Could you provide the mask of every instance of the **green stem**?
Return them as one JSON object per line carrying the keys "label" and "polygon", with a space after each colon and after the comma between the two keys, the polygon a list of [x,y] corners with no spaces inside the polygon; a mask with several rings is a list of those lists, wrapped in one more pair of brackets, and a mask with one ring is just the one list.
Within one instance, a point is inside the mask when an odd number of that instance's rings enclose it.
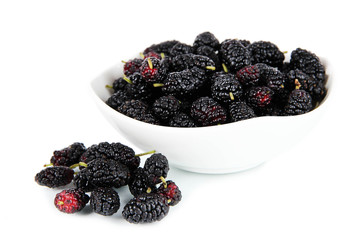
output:
{"label": "green stem", "polygon": [[152,154],[156,152],[156,150],[151,150],[153,151],[143,152],[145,153],[136,154],[135,157],[137,157],[145,155]]}

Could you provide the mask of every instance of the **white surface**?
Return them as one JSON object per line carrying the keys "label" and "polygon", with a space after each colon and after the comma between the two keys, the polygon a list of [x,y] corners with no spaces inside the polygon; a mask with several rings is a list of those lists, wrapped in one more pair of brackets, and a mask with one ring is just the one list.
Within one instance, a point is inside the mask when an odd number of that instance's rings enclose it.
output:
{"label": "white surface", "polygon": [[[138,239],[158,239],[159,234],[174,239],[212,238],[263,239],[293,240],[300,239],[359,239],[360,205],[359,186],[360,182],[359,165],[359,137],[358,95],[360,86],[358,73],[359,39],[357,33],[359,18],[355,1],[343,1],[339,3],[332,1],[283,1],[246,1],[205,1],[158,2],[112,1],[34,1],[0,1],[0,36],[1,172],[1,239],[35,238],[40,239],[63,239],[64,235],[76,239],[95,239],[120,238],[136,235]],[[178,183],[183,193],[183,201],[169,211],[169,215],[159,223],[146,225],[130,225],[119,216],[105,217],[85,211],[81,214],[70,215],[62,214],[53,207],[52,199],[57,191],[38,186],[34,181],[34,176],[50,158],[53,150],[61,148],[75,141],[83,141],[87,146],[102,141],[119,141],[127,144],[99,113],[85,89],[89,81],[109,67],[152,43],[173,39],[191,43],[197,34],[207,29],[217,35],[255,40],[268,40],[278,44],[289,42],[312,51],[331,60],[334,70],[334,101],[320,124],[295,148],[287,149],[277,158],[250,171],[226,175],[207,175],[190,173],[172,168],[168,177]],[[128,193],[121,189],[122,203],[126,202]]]}

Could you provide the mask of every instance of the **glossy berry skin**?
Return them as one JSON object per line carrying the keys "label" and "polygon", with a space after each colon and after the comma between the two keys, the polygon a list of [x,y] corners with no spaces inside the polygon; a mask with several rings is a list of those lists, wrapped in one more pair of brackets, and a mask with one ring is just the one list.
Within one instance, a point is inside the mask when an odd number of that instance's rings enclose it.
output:
{"label": "glossy berry skin", "polygon": [[180,112],[171,118],[169,122],[169,126],[174,127],[196,127],[196,125],[193,119],[188,115],[184,113]]}
{"label": "glossy berry skin", "polygon": [[153,193],[148,194],[143,194],[136,197],[130,200],[124,207],[122,214],[126,221],[137,224],[140,223],[149,223],[162,220],[169,212],[169,206],[166,197],[159,194]]}
{"label": "glossy berry skin", "polygon": [[233,77],[230,77],[234,75],[227,75],[227,77],[223,77],[219,78],[212,84],[211,89],[211,95],[214,100],[220,103],[226,104],[230,104],[231,102],[239,100],[242,95],[243,92],[242,87],[239,81]]}
{"label": "glossy berry skin", "polygon": [[79,189],[67,189],[69,190],[64,190],[57,194],[56,195],[54,201],[55,207],[60,211],[65,213],[69,213],[69,214],[81,211],[89,201],[89,197],[83,190]]}
{"label": "glossy berry skin", "polygon": [[169,170],[169,165],[168,161],[166,157],[160,153],[156,153],[154,154],[153,154],[148,158],[146,160],[143,168],[145,173],[148,177],[148,181],[150,185],[153,185],[161,182],[160,176],[161,177],[166,178]]}
{"label": "glossy berry skin", "polygon": [[180,103],[178,99],[177,100],[174,96],[168,95],[170,96],[163,96],[155,100],[153,104],[152,110],[155,116],[162,120],[166,121],[167,120],[179,112],[180,108]]}
{"label": "glossy berry skin", "polygon": [[253,109],[246,104],[247,103],[240,101],[236,101],[238,102],[234,102],[229,105],[229,110],[230,120],[233,122],[244,120],[256,117],[256,115]]}
{"label": "glossy berry skin", "polygon": [[323,64],[320,62],[320,58],[313,53],[307,50],[299,48],[295,49],[297,50],[292,51],[290,61],[290,65],[292,69],[298,69],[307,74],[314,79],[319,82],[324,82],[325,80],[325,68]]}
{"label": "glossy berry skin", "polygon": [[167,198],[169,206],[174,206],[178,204],[181,200],[182,199],[182,195],[180,190],[178,186],[173,181],[169,180],[167,180],[166,183],[166,188],[164,184],[164,183],[160,185],[158,189],[157,188],[156,193],[161,195]]}
{"label": "glossy berry skin", "polygon": [[306,113],[312,110],[313,107],[311,95],[307,92],[305,90],[301,90],[295,89],[290,94],[289,98],[288,103],[285,107],[285,110],[286,114],[291,115],[297,115]]}
{"label": "glossy berry skin", "polygon": [[279,49],[276,45],[270,42],[266,41],[259,41],[251,43],[248,47],[250,51],[252,64],[260,63],[264,63],[270,66],[277,67],[281,67],[285,58],[284,54]]}
{"label": "glossy berry skin", "polygon": [[170,41],[166,41],[156,44],[154,44],[145,49],[143,53],[145,55],[150,52],[155,52],[159,54],[164,53],[162,54],[169,55],[170,55],[170,52],[173,46],[180,42],[176,40],[168,40]]}
{"label": "glossy berry skin", "polygon": [[148,193],[148,191],[151,191],[156,188],[156,185],[152,183],[149,183],[148,179],[148,175],[144,170],[142,167],[138,167],[133,173],[131,177],[131,179],[128,185],[129,189],[129,190],[134,197],[135,197],[141,194]]}
{"label": "glossy berry skin", "polygon": [[129,76],[136,72],[139,72],[140,70],[141,65],[143,61],[144,60],[139,58],[135,58],[128,61],[124,64],[123,71],[125,76]]}
{"label": "glossy berry skin", "polygon": [[91,192],[90,201],[90,206],[93,210],[94,212],[104,216],[110,216],[117,212],[119,210],[120,206],[120,199],[118,194],[114,189],[110,188],[102,187],[98,187],[100,188],[97,188]]}
{"label": "glossy berry skin", "polygon": [[67,147],[62,149],[63,150],[58,150],[54,151],[50,161],[53,165],[54,166],[68,166],[68,167],[79,162],[80,160],[81,155],[86,151],[86,148],[83,143],[76,142]]}
{"label": "glossy berry skin", "polygon": [[257,66],[259,65],[249,65],[242,68],[238,71],[237,70],[236,76],[237,78],[243,86],[247,87],[258,86],[260,83],[260,68]]}
{"label": "glossy berry skin", "polygon": [[191,115],[196,122],[202,126],[208,126],[220,124],[226,122],[227,118],[226,112],[224,108],[218,103],[213,99],[209,97],[202,97],[194,101],[191,107]]}
{"label": "glossy berry skin", "polygon": [[149,110],[149,106],[144,101],[140,100],[131,99],[126,101],[122,104],[116,109],[119,112],[131,118],[144,122],[152,124],[158,124],[157,120]]}
{"label": "glossy berry skin", "polygon": [[81,170],[74,178],[74,183],[77,188],[85,189],[83,190],[87,191],[91,191],[97,187],[111,187],[118,188],[127,185],[130,179],[131,174],[128,168],[124,165],[114,160],[110,159],[103,159],[99,158],[94,160],[87,164],[87,167]]}
{"label": "glossy berry skin", "polygon": [[193,47],[196,49],[203,46],[207,46],[212,48],[216,50],[219,49],[220,45],[219,40],[210,32],[204,32],[196,36],[195,41],[194,39]]}
{"label": "glossy berry skin", "polygon": [[263,86],[259,86],[261,87],[254,87],[250,88],[247,94],[247,102],[251,108],[252,107],[258,110],[264,110],[270,107],[271,107],[274,95],[274,93],[270,88]]}
{"label": "glossy berry skin", "polygon": [[131,170],[136,169],[140,164],[140,158],[136,156],[133,149],[119,142],[110,143],[106,142],[99,142],[101,143],[91,145],[81,157],[81,161],[86,163],[90,163],[92,161],[96,159],[112,159],[118,162],[127,166]]}
{"label": "glossy berry skin", "polygon": [[63,166],[56,166],[52,167],[48,167],[37,173],[35,177],[35,181],[40,185],[49,187],[50,188],[54,188],[64,186],[68,184],[73,180],[74,176],[74,172],[71,168]]}
{"label": "glossy berry skin", "polygon": [[251,64],[251,58],[250,51],[241,44],[242,43],[237,40],[233,39],[227,39],[221,43],[221,46],[219,52],[223,63],[231,70],[235,72],[244,67]]}
{"label": "glossy berry skin", "polygon": [[154,57],[149,57],[144,59],[140,68],[140,72],[145,81],[149,83],[158,83],[163,82],[164,78],[165,80],[167,70],[164,66],[160,60]]}

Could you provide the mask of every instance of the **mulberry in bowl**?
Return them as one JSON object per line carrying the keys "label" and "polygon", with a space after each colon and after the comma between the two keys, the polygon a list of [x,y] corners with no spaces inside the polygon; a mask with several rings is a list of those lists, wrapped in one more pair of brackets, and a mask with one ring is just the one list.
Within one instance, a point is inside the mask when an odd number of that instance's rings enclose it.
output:
{"label": "mulberry in bowl", "polygon": [[[168,157],[170,165],[188,171],[203,173],[228,173],[246,170],[262,164],[295,144],[313,128],[326,110],[328,104],[330,92],[329,66],[321,59],[321,65],[326,71],[308,78],[313,72],[314,68],[294,60],[297,56],[309,54],[319,61],[320,59],[309,51],[298,48],[291,53],[292,60],[282,59],[281,63],[261,57],[252,47],[257,44],[262,48],[272,44],[268,42],[261,44],[257,42],[238,45],[227,45],[230,40],[226,40],[213,47],[220,62],[204,60],[197,56],[205,56],[199,54],[199,42],[210,46],[209,41],[197,41],[200,33],[193,45],[170,41],[151,46],[144,51],[145,55],[136,57],[131,60],[117,64],[93,80],[90,85],[92,95],[96,104],[103,115],[114,128],[136,146],[145,151],[152,149],[162,153]],[[248,61],[233,65],[226,55],[226,50],[237,51],[237,47],[249,53]],[[162,65],[171,66],[172,70],[165,70],[142,86],[143,78]],[[129,74],[129,69],[133,71],[129,63],[134,59],[139,59],[138,69]],[[316,77],[323,78],[321,88],[312,82]],[[205,76],[204,85],[199,85],[193,77],[200,78]],[[181,63],[181,59],[190,59],[190,63]],[[173,67],[174,63],[182,64],[181,68]],[[167,50],[163,45],[169,44],[171,49]],[[147,96],[147,91],[151,91],[151,96]],[[177,87],[183,86],[182,91]]]}

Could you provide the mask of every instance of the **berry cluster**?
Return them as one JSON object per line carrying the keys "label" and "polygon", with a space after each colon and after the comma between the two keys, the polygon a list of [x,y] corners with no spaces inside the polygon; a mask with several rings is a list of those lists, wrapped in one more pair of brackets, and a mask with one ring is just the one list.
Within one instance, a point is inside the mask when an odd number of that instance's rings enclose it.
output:
{"label": "berry cluster", "polygon": [[[55,196],[54,203],[56,208],[62,212],[67,213],[74,213],[80,211],[89,203],[91,209],[96,213],[106,216],[110,216],[116,213],[120,208],[120,198],[116,189],[127,185],[133,197],[123,208],[122,215],[129,223],[146,223],[160,220],[168,214],[170,206],[174,206],[181,200],[182,196],[180,189],[172,180],[166,180],[169,170],[169,164],[167,158],[160,153],[156,153],[152,151],[146,153],[136,154],[133,149],[120,143],[114,143],[102,142],[86,148],[82,143],[75,143],[59,151],[54,151],[49,164],[44,165],[46,168],[37,173],[34,180],[40,185],[52,188],[57,188],[67,186],[73,183],[72,187],[63,190]],[[145,161],[144,165],[140,167],[140,156],[151,154]],[[90,196],[86,193],[91,192]]]}
{"label": "berry cluster", "polygon": [[301,114],[311,111],[323,100],[326,94],[326,81],[325,68],[316,55],[309,51],[299,48],[291,52],[290,62],[285,62],[285,54],[274,44],[267,41],[261,41],[251,42],[247,40],[227,39],[221,42],[210,32],[205,32],[197,35],[192,45],[187,44],[174,40],[151,45],[142,52],[139,57],[124,62],[123,75],[110,86],[112,93],[106,102],[111,107],[121,113],[138,120],[153,124],[176,127],[197,127],[221,124],[238,121],[261,116],[285,116]]}

